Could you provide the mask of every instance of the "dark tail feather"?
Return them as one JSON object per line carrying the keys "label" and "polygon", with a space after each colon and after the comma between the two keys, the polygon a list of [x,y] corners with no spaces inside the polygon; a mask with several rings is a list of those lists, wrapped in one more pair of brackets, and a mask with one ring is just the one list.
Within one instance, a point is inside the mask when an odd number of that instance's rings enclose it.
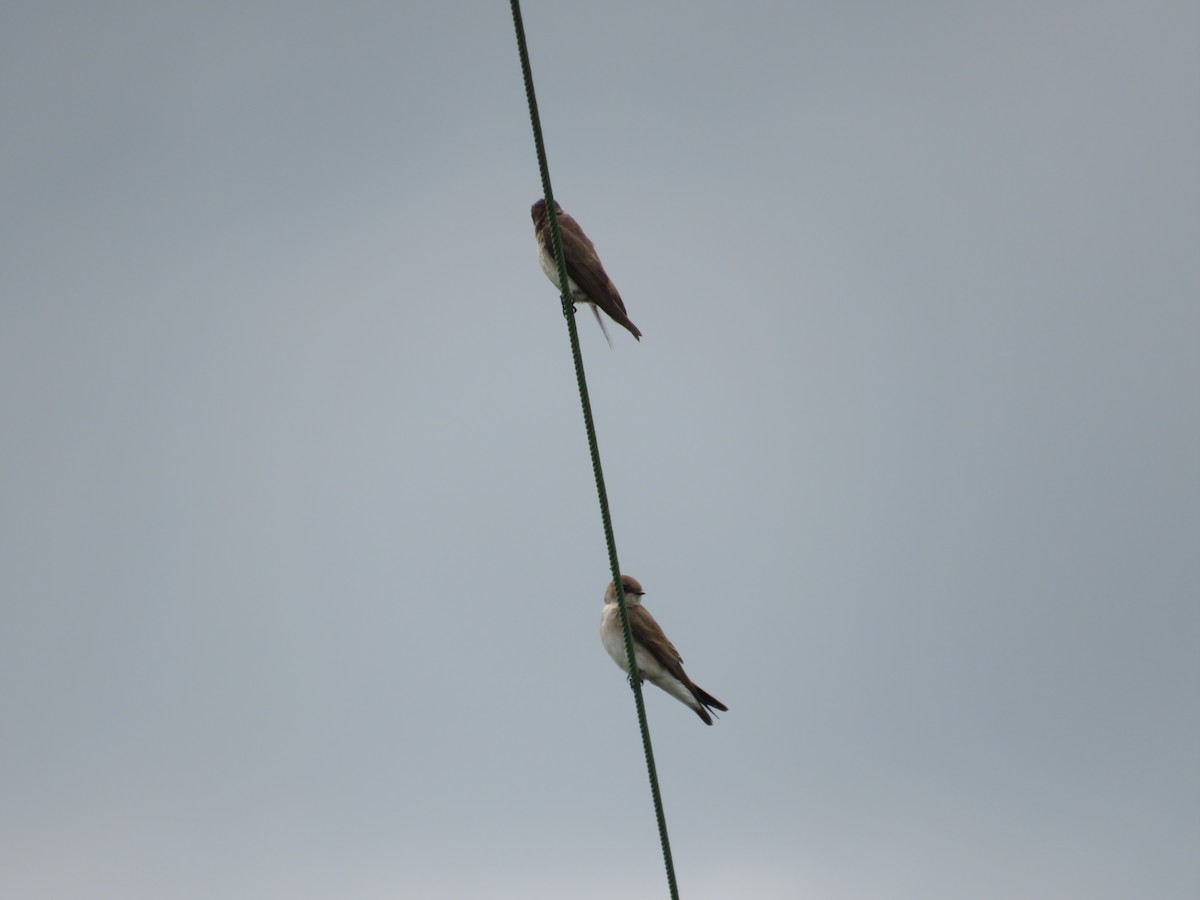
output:
{"label": "dark tail feather", "polygon": [[640,342],[641,332],[627,316],[622,319],[616,319],[616,321],[624,327]]}
{"label": "dark tail feather", "polygon": [[705,723],[711,725],[712,720],[708,712],[708,708],[723,711],[728,711],[728,707],[693,683],[689,683],[688,688],[701,706],[695,710]]}
{"label": "dark tail feather", "polygon": [[[618,310],[610,311],[606,309],[605,312],[616,322],[626,329],[640,342],[641,332],[632,322],[629,318]],[[595,303],[591,304],[593,313],[603,332],[611,348],[612,344],[603,321],[602,321],[599,308]]]}
{"label": "dark tail feather", "polygon": [[728,711],[728,707],[718,700],[693,683],[690,687],[694,695],[699,702],[708,707],[723,711]]}

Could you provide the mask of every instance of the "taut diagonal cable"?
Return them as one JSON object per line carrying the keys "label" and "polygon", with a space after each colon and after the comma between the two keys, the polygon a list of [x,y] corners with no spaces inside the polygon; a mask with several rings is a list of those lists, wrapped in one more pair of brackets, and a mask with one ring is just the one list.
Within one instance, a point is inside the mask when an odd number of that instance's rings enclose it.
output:
{"label": "taut diagonal cable", "polygon": [[611,569],[616,589],[617,601],[647,768],[671,898],[678,900],[678,891],[642,692],[641,680],[636,662],[631,627],[617,555],[614,536],[574,314],[575,308],[568,292],[569,281],[550,182],[549,172],[520,8],[519,0],[510,0],[519,52],[553,247],[558,271],[563,313],[568,325],[569,336]]}

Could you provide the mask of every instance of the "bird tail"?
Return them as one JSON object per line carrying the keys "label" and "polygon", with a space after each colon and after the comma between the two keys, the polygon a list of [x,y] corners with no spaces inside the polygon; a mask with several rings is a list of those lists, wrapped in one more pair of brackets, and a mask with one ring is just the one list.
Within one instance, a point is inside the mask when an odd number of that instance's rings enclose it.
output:
{"label": "bird tail", "polygon": [[[690,682],[688,686],[690,691],[702,708],[706,707],[712,710],[728,711],[727,706],[708,693],[698,686]],[[708,724],[712,724],[705,712],[697,711]]]}

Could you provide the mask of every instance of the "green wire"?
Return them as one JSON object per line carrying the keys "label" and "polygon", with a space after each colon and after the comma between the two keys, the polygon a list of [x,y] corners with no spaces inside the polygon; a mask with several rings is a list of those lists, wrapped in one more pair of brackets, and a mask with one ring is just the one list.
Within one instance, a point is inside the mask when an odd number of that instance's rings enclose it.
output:
{"label": "green wire", "polygon": [[569,336],[611,569],[615,586],[632,686],[670,893],[671,900],[679,900],[678,890],[642,691],[641,679],[637,667],[629,617],[617,555],[607,496],[575,319],[575,307],[566,290],[568,283],[565,261],[551,187],[547,160],[534,89],[519,0],[510,0],[528,104],[560,285],[565,289],[561,297],[563,313],[568,325]]}

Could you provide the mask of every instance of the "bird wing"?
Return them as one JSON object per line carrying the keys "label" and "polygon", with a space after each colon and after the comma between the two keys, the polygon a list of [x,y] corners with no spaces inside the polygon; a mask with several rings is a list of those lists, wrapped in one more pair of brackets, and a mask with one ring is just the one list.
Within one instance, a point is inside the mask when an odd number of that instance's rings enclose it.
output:
{"label": "bird wing", "polygon": [[[607,274],[591,241],[570,214],[563,213],[558,215],[559,229],[563,247],[568,275],[589,299],[616,321],[621,322],[629,320],[625,306],[615,286]],[[548,253],[553,257],[553,245],[548,225],[543,231],[542,239]]]}
{"label": "bird wing", "polygon": [[641,605],[628,606],[631,630],[635,641],[643,646],[666,671],[685,685],[690,683],[683,669],[681,656],[649,612]]}

